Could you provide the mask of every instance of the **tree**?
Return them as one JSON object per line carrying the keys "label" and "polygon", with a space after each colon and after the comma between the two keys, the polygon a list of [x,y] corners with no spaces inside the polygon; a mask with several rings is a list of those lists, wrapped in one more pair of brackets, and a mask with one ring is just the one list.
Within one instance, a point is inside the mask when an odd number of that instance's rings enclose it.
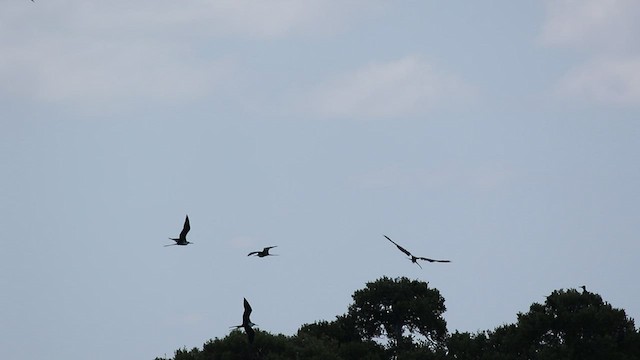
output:
{"label": "tree", "polygon": [[603,301],[600,295],[585,291],[581,293],[573,289],[567,291],[557,290],[547,297],[544,304],[533,303],[527,313],[520,313],[516,324],[497,328],[494,332],[489,333],[488,349],[491,355],[485,358],[554,360],[559,359],[575,360],[606,359],[611,360],[640,359],[640,338],[632,319],[628,318],[623,310],[613,308],[610,304]]}
{"label": "tree", "polygon": [[355,319],[348,315],[336,316],[336,320],[330,322],[326,321],[321,321],[311,324],[305,324],[298,331],[295,341],[300,344],[300,348],[305,356],[300,356],[301,359],[313,359],[309,356],[310,344],[316,344],[314,348],[315,353],[325,352],[317,359],[367,359],[372,360],[385,359],[384,349],[374,341],[368,340],[363,341],[358,332],[355,326]]}
{"label": "tree", "polygon": [[388,339],[388,346],[395,355],[408,352],[416,347],[415,335],[420,335],[424,337],[423,346],[434,352],[444,350],[447,332],[446,323],[442,316],[446,309],[443,298],[438,290],[429,288],[427,283],[415,280],[411,281],[405,277],[393,279],[384,277],[373,282],[367,283],[364,289],[356,291],[353,295],[354,302],[349,308],[348,315],[354,319],[356,328],[365,339],[370,339],[384,337]]}
{"label": "tree", "polygon": [[487,340],[485,350],[479,359],[506,360],[528,359],[524,354],[523,349],[526,349],[526,345],[521,342],[521,338],[518,334],[518,327],[514,324],[500,326],[493,331],[487,331]]}
{"label": "tree", "polygon": [[482,359],[482,354],[484,353],[487,341],[486,335],[483,331],[474,335],[467,332],[461,333],[457,331],[450,335],[447,341],[448,358],[459,360],[478,360]]}
{"label": "tree", "polygon": [[[201,350],[183,348],[176,351],[173,360],[341,360],[350,359],[379,360],[393,358],[400,360],[601,360],[640,360],[640,334],[623,310],[614,308],[597,294],[572,289],[553,291],[543,304],[533,303],[527,313],[519,313],[516,324],[507,324],[490,331],[447,334],[446,323],[442,317],[445,310],[444,301],[437,289],[430,289],[427,283],[401,278],[392,279],[384,277],[370,283],[353,294],[353,302],[346,315],[337,316],[334,321],[323,321],[302,325],[295,336],[276,335],[257,329],[254,344],[249,344],[244,333],[237,330],[231,331],[225,338],[209,340]],[[387,349],[375,340],[387,337]]]}

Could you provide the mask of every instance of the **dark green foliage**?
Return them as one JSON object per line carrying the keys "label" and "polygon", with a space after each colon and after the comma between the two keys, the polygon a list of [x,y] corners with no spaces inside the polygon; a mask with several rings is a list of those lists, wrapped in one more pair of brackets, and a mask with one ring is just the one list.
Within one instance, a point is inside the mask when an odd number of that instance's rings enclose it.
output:
{"label": "dark green foliage", "polygon": [[443,298],[437,289],[430,289],[427,283],[415,280],[411,281],[405,277],[394,279],[384,277],[374,282],[368,283],[364,289],[356,291],[353,296],[354,302],[349,308],[349,314],[355,321],[356,328],[365,339],[372,339],[384,336],[388,339],[388,347],[398,354],[413,349],[416,344],[414,340],[416,335],[424,337],[423,345],[433,351],[445,348],[445,341],[447,333],[446,322],[442,316],[446,309]]}
{"label": "dark green foliage", "polygon": [[488,339],[486,349],[481,359],[488,359],[493,358],[497,360],[513,360],[522,358],[525,345],[521,340],[521,337],[517,336],[517,326],[514,324],[500,326],[493,331],[488,331],[487,334]]}
{"label": "dark green foliage", "polygon": [[489,334],[487,353],[492,355],[486,358],[512,359],[551,360],[591,360],[640,359],[638,347],[639,336],[632,319],[628,318],[623,310],[613,308],[598,295],[590,292],[579,292],[573,289],[556,291],[548,296],[544,304],[533,303],[528,313],[518,314],[517,324],[499,327]]}
{"label": "dark green foliage", "polygon": [[451,334],[447,341],[448,355],[450,359],[469,360],[477,360],[482,359],[482,354],[484,353],[487,346],[487,337],[484,332],[473,335],[469,333],[460,333],[456,331],[455,333]]}
{"label": "dark green foliage", "polygon": [[[338,316],[334,322],[321,321],[311,324],[302,325],[297,334],[297,339],[302,342],[302,349],[307,348],[309,343],[314,343],[322,346],[323,351],[328,351],[327,357],[320,357],[330,359],[384,359],[385,357],[383,348],[373,341],[361,339],[355,327],[355,319],[348,315]],[[300,357],[305,359],[308,357]]]}
{"label": "dark green foliage", "polygon": [[[302,325],[294,336],[276,335],[257,329],[254,343],[250,345],[243,330],[234,330],[222,339],[209,340],[201,349],[178,349],[172,360],[346,360],[350,359],[381,360],[391,359],[404,360],[640,360],[640,334],[623,310],[614,308],[597,294],[572,290],[557,290],[548,296],[544,304],[533,303],[528,312],[518,314],[517,322],[474,334],[457,332],[447,335],[446,323],[442,317],[445,310],[444,301],[438,290],[429,288],[426,283],[403,278],[391,279],[384,277],[374,282],[368,283],[364,289],[356,291],[353,296],[354,301],[346,315],[337,316],[334,321],[323,321]],[[385,336],[389,343],[386,348],[374,340]]]}

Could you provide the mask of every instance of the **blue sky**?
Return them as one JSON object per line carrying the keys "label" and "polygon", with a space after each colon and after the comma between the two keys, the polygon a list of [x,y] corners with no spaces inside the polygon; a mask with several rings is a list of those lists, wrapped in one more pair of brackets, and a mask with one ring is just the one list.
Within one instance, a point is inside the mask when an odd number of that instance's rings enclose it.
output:
{"label": "blue sky", "polygon": [[[252,320],[266,331],[291,335],[302,325],[346,313],[353,292],[381,276],[418,278],[439,289],[446,300],[448,330],[481,331],[515,321],[517,314],[556,289],[584,285],[636,319],[640,314],[636,282],[639,224],[640,82],[639,3],[632,0],[489,1],[245,1],[1,1],[0,6],[0,226],[2,230],[0,358],[150,359],[224,335],[241,320],[243,296],[253,305]],[[419,256],[451,259],[453,263],[413,265],[383,237],[384,233]],[[165,247],[180,231],[186,213],[191,218],[190,247]],[[279,257],[247,258],[246,253],[270,245]]]}

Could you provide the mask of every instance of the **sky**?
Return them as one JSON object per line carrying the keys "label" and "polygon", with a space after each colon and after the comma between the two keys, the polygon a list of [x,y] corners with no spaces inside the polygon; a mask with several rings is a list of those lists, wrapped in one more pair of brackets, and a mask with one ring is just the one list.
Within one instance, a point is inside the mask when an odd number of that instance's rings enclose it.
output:
{"label": "sky", "polygon": [[[445,298],[448,331],[485,331],[510,322],[555,290],[585,286],[633,318],[640,319],[640,288],[636,286],[640,225],[640,41],[640,3],[634,0],[359,1],[315,0],[128,1],[0,0],[0,244],[0,359],[151,359],[222,337],[241,322],[244,296],[253,306],[252,320],[264,331],[293,335],[302,324],[332,319],[347,312],[353,292],[384,276],[425,280]],[[418,256],[449,259],[452,263],[415,265],[383,237],[384,233]],[[188,246],[163,247],[179,234],[187,213],[191,221]],[[259,259],[245,254],[273,244],[276,256]]]}

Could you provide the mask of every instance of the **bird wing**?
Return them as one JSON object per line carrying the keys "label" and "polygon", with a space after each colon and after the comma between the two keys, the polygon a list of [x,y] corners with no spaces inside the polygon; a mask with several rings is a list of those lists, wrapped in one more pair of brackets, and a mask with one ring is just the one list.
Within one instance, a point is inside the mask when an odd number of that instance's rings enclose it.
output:
{"label": "bird wing", "polygon": [[252,309],[245,297],[244,299],[244,306],[243,321],[243,325],[248,325],[250,322],[250,315],[252,311]]}
{"label": "bird wing", "polygon": [[251,256],[252,255],[257,254],[260,252],[258,251],[252,251],[254,252],[250,252],[247,256]]}
{"label": "bird wing", "polygon": [[445,263],[452,262],[449,260],[442,260],[432,259],[424,257],[417,257],[417,259],[424,260],[430,262],[438,262]]}
{"label": "bird wing", "polygon": [[386,238],[395,245],[396,245],[397,248],[404,253],[409,256],[412,256],[410,252],[396,243],[387,236],[385,235],[383,236]]}
{"label": "bird wing", "polygon": [[183,227],[183,228],[180,234],[180,238],[185,238],[187,234],[190,230],[190,224],[189,219],[187,214]]}
{"label": "bird wing", "polygon": [[278,246],[271,246],[263,248],[263,252],[264,251],[268,252],[269,249],[277,247]]}

